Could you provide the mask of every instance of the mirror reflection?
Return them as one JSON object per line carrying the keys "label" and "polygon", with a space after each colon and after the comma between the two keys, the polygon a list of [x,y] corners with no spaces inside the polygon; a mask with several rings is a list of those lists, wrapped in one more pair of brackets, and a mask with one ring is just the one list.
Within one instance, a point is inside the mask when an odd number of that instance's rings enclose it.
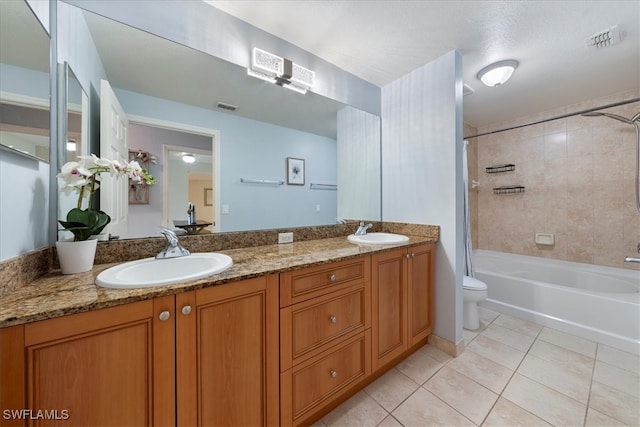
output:
{"label": "mirror reflection", "polygon": [[50,132],[49,65],[49,37],[26,3],[22,1],[1,1],[0,6],[0,146],[20,154],[47,162],[49,161]]}
{"label": "mirror reflection", "polygon": [[[120,238],[156,236],[159,225],[172,226],[185,218],[189,202],[196,204],[196,196],[189,196],[188,184],[181,184],[180,198],[172,197],[169,189],[183,179],[173,178],[165,153],[192,153],[195,148],[210,152],[213,163],[206,173],[211,176],[210,182],[211,194],[211,218],[204,217],[205,206],[196,206],[197,218],[212,223],[200,231],[232,231],[335,224],[338,216],[338,188],[337,146],[341,138],[337,122],[338,113],[348,106],[310,92],[302,95],[248,76],[245,69],[203,53],[88,12],[82,11],[110,85],[125,116],[118,119],[127,122],[128,151],[140,150],[156,157],[157,163],[149,165],[149,171],[156,179],[156,184],[148,189],[148,203],[128,203],[126,228],[117,230]],[[305,185],[287,185],[286,158],[304,159]],[[379,151],[379,118],[369,114],[378,132],[365,133],[372,138],[365,144]],[[378,188],[375,198],[379,201],[379,159],[375,164]],[[184,141],[199,138],[206,142],[190,144]],[[369,219],[379,218],[379,204]],[[107,200],[101,203],[101,210],[111,209]],[[350,139],[352,132],[344,133]]]}
{"label": "mirror reflection", "polygon": [[[89,154],[88,143],[88,96],[80,84],[73,70],[66,64],[59,64],[59,72],[63,75],[59,76],[59,83],[62,87],[59,97],[66,110],[66,119],[63,123],[59,123],[59,135],[58,140],[60,145],[58,148],[60,168],[65,162],[77,161],[78,156]],[[60,193],[58,200],[58,218],[65,218],[68,211],[76,206],[77,200],[76,195]],[[64,229],[58,229],[58,237],[62,239],[72,238],[72,234]],[[60,115],[65,116],[65,111],[58,111]]]}
{"label": "mirror reflection", "polygon": [[[130,122],[128,129],[129,140],[132,141],[129,146],[130,158],[137,160],[142,167],[150,171],[156,179],[156,185],[144,188],[137,187],[129,189],[128,224],[128,237],[148,237],[157,233],[158,224],[175,227],[174,221],[186,220],[187,216],[187,206],[189,202],[196,204],[196,218],[210,220],[211,224],[200,232],[211,232],[215,231],[213,216],[213,205],[204,207],[204,197],[191,186],[191,180],[208,181],[206,188],[213,189],[213,167],[213,153],[215,140],[213,135],[205,135]],[[187,154],[194,155],[194,163],[186,163],[182,156]],[[143,153],[141,158],[137,153]]]}
{"label": "mirror reflection", "polygon": [[67,112],[67,136],[65,144],[65,157],[64,162],[72,161],[76,160],[77,156],[88,154],[87,139],[87,124],[86,120],[87,96],[75,75],[70,68],[67,74],[67,96],[66,100]]}
{"label": "mirror reflection", "polygon": [[201,233],[209,233],[215,231],[214,210],[214,199],[213,160],[211,151],[192,149],[184,152],[185,147],[177,147],[173,148],[167,147],[164,157],[168,186],[167,190],[166,217],[173,226],[184,229],[190,234]]}

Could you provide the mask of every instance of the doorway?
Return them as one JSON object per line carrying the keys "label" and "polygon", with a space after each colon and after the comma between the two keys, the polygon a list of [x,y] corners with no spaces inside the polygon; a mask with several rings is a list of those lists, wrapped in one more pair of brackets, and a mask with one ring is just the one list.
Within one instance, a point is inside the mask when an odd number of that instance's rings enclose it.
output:
{"label": "doorway", "polygon": [[[198,219],[210,219],[211,224],[200,232],[215,232],[220,228],[219,208],[219,188],[220,178],[219,155],[219,131],[177,123],[130,115],[129,138],[130,150],[142,150],[154,157],[156,164],[150,165],[149,172],[156,178],[157,184],[152,187],[148,205],[129,205],[130,226],[129,230],[132,235],[126,237],[147,237],[157,235],[159,225],[174,229],[174,220],[186,220],[188,202],[197,203],[189,199],[189,181],[191,181],[193,194],[202,194],[197,201],[202,204],[196,208]],[[197,160],[186,170],[187,174],[182,177],[174,176],[170,164],[175,159],[186,165],[182,160],[183,154],[194,154]],[[196,193],[195,188],[200,188],[200,192]]]}

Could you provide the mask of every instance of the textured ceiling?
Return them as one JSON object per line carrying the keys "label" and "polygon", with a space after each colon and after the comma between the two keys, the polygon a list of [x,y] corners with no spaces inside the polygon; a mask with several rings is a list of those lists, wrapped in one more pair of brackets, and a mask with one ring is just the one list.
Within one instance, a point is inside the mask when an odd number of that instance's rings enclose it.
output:
{"label": "textured ceiling", "polygon": [[[464,80],[476,92],[464,98],[464,121],[475,126],[483,126],[623,91],[640,87],[640,1],[402,1],[296,1],[209,1],[212,5],[253,25],[290,42],[368,81],[381,87],[453,49],[457,49],[463,56]],[[518,59],[520,66],[510,81],[500,88],[486,88],[476,77],[476,72],[488,64],[505,59]],[[625,34],[622,42],[604,49],[588,49],[583,41],[589,35],[618,24]]]}

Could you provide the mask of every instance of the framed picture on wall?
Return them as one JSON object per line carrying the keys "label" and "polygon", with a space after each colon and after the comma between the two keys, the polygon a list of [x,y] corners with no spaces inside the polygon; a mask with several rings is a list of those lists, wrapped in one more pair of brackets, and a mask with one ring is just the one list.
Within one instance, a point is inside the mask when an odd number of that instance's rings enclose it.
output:
{"label": "framed picture on wall", "polygon": [[305,185],[305,180],[304,159],[301,159],[288,157],[286,160],[287,166],[287,185]]}
{"label": "framed picture on wall", "polygon": [[204,205],[207,206],[211,206],[213,205],[213,201],[212,188],[204,188]]}

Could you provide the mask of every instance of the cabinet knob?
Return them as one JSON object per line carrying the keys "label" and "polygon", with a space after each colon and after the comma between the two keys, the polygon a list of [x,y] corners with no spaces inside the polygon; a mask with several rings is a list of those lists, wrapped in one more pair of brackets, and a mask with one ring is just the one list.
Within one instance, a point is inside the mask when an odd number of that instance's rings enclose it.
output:
{"label": "cabinet knob", "polygon": [[336,281],[337,278],[335,274],[331,274],[329,277],[330,281],[332,282]]}
{"label": "cabinet knob", "polygon": [[183,307],[181,311],[183,315],[189,315],[191,313],[192,309],[190,305],[187,305]]}
{"label": "cabinet knob", "polygon": [[335,316],[330,316],[329,320],[330,320],[331,323],[336,323],[337,321],[337,317]]}
{"label": "cabinet knob", "polygon": [[409,259],[411,256],[411,254],[407,254],[406,253],[405,258]]}
{"label": "cabinet knob", "polygon": [[161,321],[165,321],[169,319],[170,317],[170,312],[168,311],[162,311],[159,316],[159,318]]}
{"label": "cabinet knob", "polygon": [[338,374],[337,375],[337,371],[333,370],[330,371],[330,375],[332,378],[336,378]]}
{"label": "cabinet knob", "polygon": [[411,258],[415,258],[415,253],[411,253]]}

